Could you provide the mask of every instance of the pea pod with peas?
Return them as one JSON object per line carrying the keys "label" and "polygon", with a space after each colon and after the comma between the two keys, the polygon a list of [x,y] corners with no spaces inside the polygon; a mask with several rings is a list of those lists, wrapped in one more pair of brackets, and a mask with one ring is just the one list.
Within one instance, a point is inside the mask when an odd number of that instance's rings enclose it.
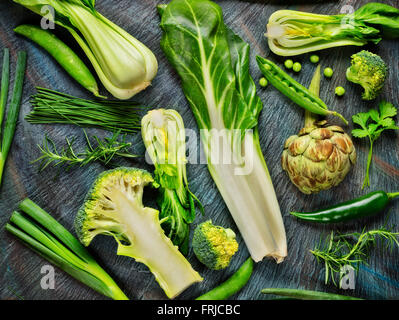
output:
{"label": "pea pod with peas", "polygon": [[64,69],[67,73],[85,88],[94,94],[95,96],[100,97],[97,83],[95,78],[82,60],[77,56],[75,52],[57,37],[48,30],[44,30],[37,26],[31,25],[20,25],[13,30],[17,33],[24,36],[37,44],[47,51]]}
{"label": "pea pod with peas", "polygon": [[340,114],[334,111],[329,110],[325,103],[318,97],[312,93],[305,87],[301,85],[275,64],[269,60],[259,56],[255,57],[262,73],[269,83],[270,83],[277,89],[291,100],[303,108],[315,114],[323,116],[331,115],[339,117],[346,125],[349,122]]}

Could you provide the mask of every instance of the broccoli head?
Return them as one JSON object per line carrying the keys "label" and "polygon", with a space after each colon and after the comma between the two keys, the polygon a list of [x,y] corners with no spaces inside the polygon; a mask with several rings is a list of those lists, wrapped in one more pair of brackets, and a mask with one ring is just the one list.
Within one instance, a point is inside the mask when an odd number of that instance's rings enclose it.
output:
{"label": "broccoli head", "polygon": [[145,186],[153,183],[153,178],[151,174],[144,170],[132,168],[118,168],[104,172],[97,178],[86,198],[85,202],[78,212],[75,221],[75,229],[80,240],[84,245],[88,246],[95,236],[99,234],[112,235],[118,243],[117,254],[131,257],[147,266],[153,274],[168,297],[173,298],[192,284],[202,280],[201,276],[197,273],[168,237],[164,233],[160,224],[158,210],[144,206],[142,202],[143,191]]}
{"label": "broccoli head", "polygon": [[238,251],[238,244],[235,238],[235,233],[230,229],[226,229],[222,227],[213,225],[211,219],[197,226],[194,232],[192,243],[194,252],[200,262],[201,262],[209,268],[215,270],[225,269],[229,264],[233,256]]}
{"label": "broccoli head", "polygon": [[348,68],[346,74],[348,80],[354,83],[359,84],[363,87],[365,91],[362,95],[363,100],[372,100],[376,98],[380,93],[384,85],[385,81],[387,77],[388,70],[386,65],[380,56],[377,55],[365,50],[363,50],[351,56],[351,67]]}

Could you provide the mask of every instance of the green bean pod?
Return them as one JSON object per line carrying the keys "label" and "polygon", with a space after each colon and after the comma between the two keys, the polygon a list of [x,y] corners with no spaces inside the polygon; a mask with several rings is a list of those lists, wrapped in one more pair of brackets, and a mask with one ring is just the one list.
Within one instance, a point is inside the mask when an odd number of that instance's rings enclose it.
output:
{"label": "green bean pod", "polygon": [[376,215],[384,210],[392,199],[399,196],[399,193],[387,193],[383,191],[375,191],[358,198],[348,201],[342,203],[325,209],[307,213],[295,212],[291,212],[292,215],[302,220],[323,223],[336,223]]}
{"label": "green bean pod", "polygon": [[195,300],[225,300],[232,296],[232,295],[236,293],[243,288],[250,278],[253,270],[253,265],[254,263],[252,259],[248,258],[238,270],[227,280],[223,283],[217,287],[202,295]]}
{"label": "green bean pod", "polygon": [[95,78],[85,64],[75,53],[75,52],[57,37],[49,31],[33,25],[20,25],[13,30],[17,33],[24,36],[36,43],[44,49],[64,68],[67,73],[85,88],[94,94],[95,96],[100,97],[97,83]]}
{"label": "green bean pod", "polygon": [[346,125],[349,122],[340,114],[336,112],[328,110],[328,108],[322,100],[292,78],[285,72],[275,64],[269,60],[263,58],[258,55],[256,58],[259,68],[266,79],[277,89],[291,100],[303,108],[313,113],[324,116],[331,115],[339,117]]}
{"label": "green bean pod", "polygon": [[262,290],[261,289],[261,293],[266,294],[272,294],[280,296],[288,297],[293,299],[304,300],[362,300],[364,299],[344,295],[328,293],[324,292],[307,290],[292,289],[280,288],[266,288]]}

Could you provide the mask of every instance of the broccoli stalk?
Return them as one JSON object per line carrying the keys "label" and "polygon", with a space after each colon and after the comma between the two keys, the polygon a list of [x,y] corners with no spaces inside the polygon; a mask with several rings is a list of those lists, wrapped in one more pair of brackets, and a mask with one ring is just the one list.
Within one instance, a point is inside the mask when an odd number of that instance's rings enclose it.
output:
{"label": "broccoli stalk", "polygon": [[380,94],[385,82],[387,76],[388,70],[386,65],[384,61],[377,55],[365,50],[363,50],[351,56],[351,66],[347,69],[346,76],[348,80],[354,83],[359,84],[363,87],[365,91],[362,95],[363,100],[373,100]]}
{"label": "broccoli stalk", "polygon": [[156,279],[169,298],[173,298],[193,283],[202,281],[201,277],[167,237],[161,227],[157,210],[144,206],[142,202],[143,190],[146,185],[153,183],[151,174],[143,170],[131,168],[118,168],[104,172],[98,177],[88,195],[84,204],[78,212],[75,221],[75,226],[79,239],[84,245],[88,246],[94,237],[99,234],[112,235],[118,243],[117,254],[131,257],[147,266],[154,275]]}

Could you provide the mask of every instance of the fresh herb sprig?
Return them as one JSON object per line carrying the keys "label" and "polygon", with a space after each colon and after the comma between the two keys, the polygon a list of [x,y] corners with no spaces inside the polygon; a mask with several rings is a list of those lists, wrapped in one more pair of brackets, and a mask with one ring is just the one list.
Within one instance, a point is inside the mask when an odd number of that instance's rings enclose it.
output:
{"label": "fresh herb sprig", "polygon": [[370,186],[369,172],[372,159],[373,147],[374,142],[378,139],[383,131],[388,130],[398,130],[399,127],[395,125],[395,122],[393,118],[397,115],[397,110],[392,104],[385,101],[382,101],[379,105],[379,111],[372,109],[370,111],[363,113],[363,112],[353,115],[352,118],[353,122],[361,127],[352,130],[352,136],[359,138],[369,138],[370,146],[369,150],[367,163],[366,174],[363,184],[362,189],[367,186]]}
{"label": "fresh herb sprig", "polygon": [[310,251],[316,258],[320,262],[324,262],[325,266],[325,283],[328,284],[330,280],[336,285],[337,274],[339,274],[339,282],[341,282],[342,276],[341,272],[345,266],[352,266],[357,272],[361,263],[367,264],[367,260],[369,257],[369,250],[376,245],[377,238],[383,241],[387,244],[387,247],[392,247],[396,244],[399,248],[399,232],[392,232],[384,227],[381,227],[380,229],[351,233],[335,235],[332,231],[324,246],[320,245],[313,250]]}
{"label": "fresh herb sprig", "polygon": [[66,139],[67,146],[58,151],[56,146],[53,140],[46,136],[42,146],[38,145],[42,155],[31,163],[41,162],[39,169],[41,171],[51,164],[55,166],[66,164],[69,168],[76,165],[83,166],[96,161],[100,161],[104,164],[108,164],[112,160],[115,155],[120,157],[131,158],[138,157],[127,150],[133,145],[129,142],[126,142],[126,137],[125,135],[121,141],[117,140],[120,135],[120,131],[114,133],[112,137],[101,140],[96,136],[93,136],[96,142],[96,147],[93,146],[86,132],[84,130],[87,146],[83,152],[77,153],[73,147],[74,140]]}

